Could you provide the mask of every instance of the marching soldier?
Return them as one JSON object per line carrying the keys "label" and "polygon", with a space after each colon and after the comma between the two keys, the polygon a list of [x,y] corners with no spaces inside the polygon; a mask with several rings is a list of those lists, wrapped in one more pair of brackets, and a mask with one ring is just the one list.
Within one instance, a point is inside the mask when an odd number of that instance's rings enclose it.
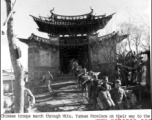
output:
{"label": "marching soldier", "polygon": [[85,68],[83,68],[80,72],[80,74],[78,76],[78,81],[79,87],[83,82],[81,81],[82,77],[83,76],[89,75],[88,74],[87,69]]}
{"label": "marching soldier", "polygon": [[90,99],[94,100],[93,101],[93,109],[96,110],[97,99],[96,98],[97,94],[96,96],[97,85],[98,87],[98,83],[99,79],[98,81],[98,76],[94,74],[93,75],[91,81],[90,95],[89,93],[90,97]]}
{"label": "marching soldier", "polygon": [[[97,95],[96,93],[97,97],[98,105],[99,105],[101,109],[110,110],[113,104],[114,104],[112,100],[109,92],[111,90],[111,86],[108,84],[108,77],[106,76],[104,76],[102,82],[103,83],[100,83],[97,87]],[[111,104],[106,104],[109,102],[105,103],[106,101],[110,101]],[[102,101],[103,99],[104,101],[105,102]],[[106,105],[103,105],[104,104]]]}
{"label": "marching soldier", "polygon": [[75,72],[76,68],[78,65],[78,61],[76,60],[74,60],[72,64],[72,72]]}
{"label": "marching soldier", "polygon": [[93,71],[90,70],[88,73],[89,78],[91,79],[93,75]]}
{"label": "marching soldier", "polygon": [[115,108],[113,109],[120,110],[124,109],[124,105],[123,107],[124,101],[127,105],[128,103],[127,97],[125,92],[121,87],[121,81],[120,80],[116,80],[115,83],[115,88],[111,90],[111,96],[115,104]]}
{"label": "marching soldier", "polygon": [[106,75],[103,79],[103,83],[102,87],[106,90],[110,91],[111,89],[111,87],[108,83],[108,77]]}
{"label": "marching soldier", "polygon": [[48,87],[49,92],[53,92],[52,91],[54,92],[52,88],[51,87],[51,81],[53,80],[53,76],[51,74],[49,70],[46,75],[44,75],[41,81],[44,82],[45,82],[45,83]]}
{"label": "marching soldier", "polygon": [[106,91],[106,90],[110,91],[111,89],[111,87],[108,83],[108,77],[106,76],[104,77],[103,78],[103,84],[102,82],[99,86],[98,84],[97,91],[97,97],[99,93],[101,91]]}
{"label": "marching soldier", "polygon": [[68,62],[70,62],[69,67],[69,74],[72,74],[72,67],[74,60],[75,59],[72,59]]}

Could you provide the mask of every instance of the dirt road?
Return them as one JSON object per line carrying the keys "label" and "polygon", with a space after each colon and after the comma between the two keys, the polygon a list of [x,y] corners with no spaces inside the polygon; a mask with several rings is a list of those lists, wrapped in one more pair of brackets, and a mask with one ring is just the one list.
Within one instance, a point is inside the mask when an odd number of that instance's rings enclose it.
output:
{"label": "dirt road", "polygon": [[[34,107],[33,108],[34,111],[41,112],[47,112],[64,111],[85,111],[90,109],[90,105],[88,103],[87,94],[83,93],[83,95],[82,96],[82,92],[80,88],[78,88],[78,86],[74,81],[76,80],[72,80],[63,83],[61,82],[58,84],[62,84],[63,87],[61,87],[53,90],[56,92],[48,93],[47,93],[36,95],[36,103]],[[72,81],[75,84],[71,84]],[[64,84],[66,85],[63,85]],[[68,84],[70,85],[67,85]]]}

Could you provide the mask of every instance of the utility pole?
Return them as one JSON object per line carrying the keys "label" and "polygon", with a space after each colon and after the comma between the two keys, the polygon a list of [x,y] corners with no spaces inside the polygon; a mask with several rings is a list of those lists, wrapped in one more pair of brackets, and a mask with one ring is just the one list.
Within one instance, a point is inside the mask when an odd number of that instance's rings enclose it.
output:
{"label": "utility pole", "polygon": [[15,38],[16,39],[14,34],[13,25],[13,15],[8,14],[12,12],[12,5],[11,0],[5,0],[6,2],[7,14],[8,18],[10,15],[10,17],[7,22],[7,35],[9,47],[11,62],[13,67],[15,78],[15,87],[14,91],[15,99],[15,113],[23,113],[24,111],[24,87],[23,72],[24,74],[23,68],[19,61],[19,59],[21,55],[20,51],[15,42]]}

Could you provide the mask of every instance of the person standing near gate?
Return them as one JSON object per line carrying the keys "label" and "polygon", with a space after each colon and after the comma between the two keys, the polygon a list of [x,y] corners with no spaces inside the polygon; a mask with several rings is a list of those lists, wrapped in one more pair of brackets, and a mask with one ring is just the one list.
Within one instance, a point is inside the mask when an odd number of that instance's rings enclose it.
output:
{"label": "person standing near gate", "polygon": [[44,75],[41,81],[44,82],[45,82],[46,86],[47,85],[49,92],[53,92],[52,91],[54,92],[52,88],[51,87],[51,82],[53,79],[53,77],[51,73],[50,72],[49,70],[46,75]]}

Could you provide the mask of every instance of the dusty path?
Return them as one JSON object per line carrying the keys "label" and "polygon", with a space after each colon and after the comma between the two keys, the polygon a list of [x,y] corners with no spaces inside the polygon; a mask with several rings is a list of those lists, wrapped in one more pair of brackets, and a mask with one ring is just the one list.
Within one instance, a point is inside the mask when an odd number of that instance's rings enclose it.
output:
{"label": "dusty path", "polygon": [[[52,88],[54,89],[55,93],[50,93],[46,92],[42,94],[35,95],[36,100],[36,104],[33,107],[31,112],[48,112],[65,111],[89,111],[94,109],[92,109],[92,105],[88,104],[87,94],[86,96],[84,92],[82,97],[82,92],[76,83],[76,81],[74,77],[69,77],[68,80],[66,75],[65,78],[59,79],[52,82]],[[142,109],[150,109],[150,104],[149,106],[150,100],[149,98],[142,98]],[[9,110],[8,106],[11,104],[11,99],[10,101],[11,95],[13,93],[9,93],[4,95],[4,102],[5,100],[8,105],[3,109],[5,110]]]}
{"label": "dusty path", "polygon": [[60,83],[61,87],[54,87],[54,89],[55,93],[48,93],[40,94],[35,96],[36,98],[36,103],[34,107],[33,108],[34,111],[39,112],[47,112],[64,111],[84,111],[89,110],[90,104],[89,106],[87,96],[84,92],[82,96],[82,92],[76,83],[74,79],[70,79],[72,80],[65,81],[61,81],[57,83],[53,83],[55,84],[51,86],[59,86]]}

